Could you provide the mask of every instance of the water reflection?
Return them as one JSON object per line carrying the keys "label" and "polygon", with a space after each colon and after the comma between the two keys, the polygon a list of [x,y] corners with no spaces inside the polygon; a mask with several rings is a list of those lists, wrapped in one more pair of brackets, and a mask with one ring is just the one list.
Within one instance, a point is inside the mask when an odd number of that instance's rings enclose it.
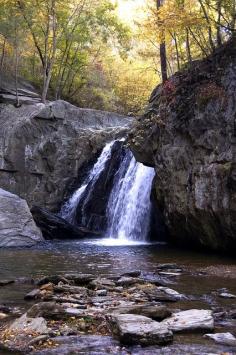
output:
{"label": "water reflection", "polygon": [[[209,292],[217,288],[228,287],[235,292],[232,280],[212,275],[209,283],[209,276],[198,277],[196,282],[194,271],[201,267],[215,266],[221,268],[225,265],[236,265],[236,261],[232,259],[217,256],[172,249],[165,245],[132,243],[129,245],[121,246],[109,245],[108,240],[93,241],[89,240],[81,242],[76,241],[71,241],[47,243],[43,245],[30,249],[4,249],[0,250],[0,279],[15,279],[19,277],[29,277],[36,278],[47,275],[68,273],[68,272],[91,273],[95,275],[120,274],[130,270],[140,270],[145,274],[150,274],[155,273],[158,263],[176,263],[184,266],[192,272],[178,279],[175,288],[187,293],[202,293]],[[27,287],[31,288],[33,287],[16,285],[0,288],[0,303],[15,299],[22,299]]]}

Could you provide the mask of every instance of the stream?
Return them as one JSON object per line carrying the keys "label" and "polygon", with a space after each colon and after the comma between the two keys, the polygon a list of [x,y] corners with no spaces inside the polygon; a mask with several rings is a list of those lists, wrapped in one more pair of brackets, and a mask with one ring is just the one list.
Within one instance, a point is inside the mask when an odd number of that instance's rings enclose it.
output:
{"label": "stream", "polygon": [[[184,269],[180,276],[167,277],[170,282],[168,286],[187,296],[190,299],[167,305],[173,310],[197,308],[206,309],[210,308],[219,311],[228,311],[235,307],[235,300],[217,297],[216,291],[225,287],[231,293],[236,294],[236,261],[230,258],[217,255],[178,250],[163,244],[138,244],[109,246],[107,239],[97,241],[93,239],[89,240],[46,243],[40,246],[29,249],[0,250],[0,279],[15,279],[15,283],[1,288],[0,297],[0,304],[19,307],[21,312],[29,308],[30,302],[24,301],[24,295],[34,287],[28,282],[24,283],[22,278],[39,279],[44,276],[69,273],[90,273],[94,275],[107,277],[121,274],[128,271],[140,270],[144,276],[151,280],[156,277],[158,265],[165,263],[175,263]],[[187,346],[195,344],[209,347],[210,352],[212,344],[200,334],[176,335],[174,344],[181,344]],[[221,319],[216,326],[217,331],[227,331],[234,332],[236,324],[236,319]]]}

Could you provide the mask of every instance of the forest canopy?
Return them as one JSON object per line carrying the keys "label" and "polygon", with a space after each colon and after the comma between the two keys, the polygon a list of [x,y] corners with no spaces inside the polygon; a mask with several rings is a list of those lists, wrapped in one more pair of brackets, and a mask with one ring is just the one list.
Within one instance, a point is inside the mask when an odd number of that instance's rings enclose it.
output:
{"label": "forest canopy", "polygon": [[127,113],[137,114],[141,112],[153,87],[161,81],[166,81],[174,72],[190,66],[192,62],[208,55],[235,34],[236,8],[235,0],[138,0],[134,6],[135,0],[67,0],[0,0],[0,73],[9,73],[15,78],[22,77],[33,83],[41,93],[43,103],[48,99],[64,99],[83,107],[89,107]]}

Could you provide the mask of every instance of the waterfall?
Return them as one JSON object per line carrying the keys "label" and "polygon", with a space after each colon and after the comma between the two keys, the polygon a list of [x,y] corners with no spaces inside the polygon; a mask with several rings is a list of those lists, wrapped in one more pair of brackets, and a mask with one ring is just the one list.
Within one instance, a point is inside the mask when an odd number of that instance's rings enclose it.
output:
{"label": "waterfall", "polygon": [[119,245],[127,241],[144,242],[147,240],[150,225],[151,205],[150,197],[152,182],[154,175],[154,169],[137,162],[129,149],[124,148],[122,141],[112,141],[105,146],[101,154],[82,185],[74,193],[61,209],[60,216],[75,225],[78,223],[92,231],[97,232],[105,232],[105,237],[111,241],[116,239]]}
{"label": "waterfall", "polygon": [[[69,200],[65,203],[60,212],[60,216],[69,222],[73,224],[76,224],[76,213],[77,207],[86,192],[87,187],[92,184],[93,185],[99,177],[99,176],[104,169],[106,163],[109,159],[111,155],[112,146],[114,145],[115,141],[106,144],[106,145],[102,151],[102,152],[97,161],[90,172],[82,186],[76,190]],[[91,185],[90,190],[93,189]]]}
{"label": "waterfall", "polygon": [[108,202],[107,211],[108,224],[107,237],[113,238],[117,238],[120,242],[128,240],[143,241],[147,240],[150,225],[151,205],[150,197],[152,182],[154,175],[154,169],[137,162],[130,151],[127,151],[118,171],[110,197]]}

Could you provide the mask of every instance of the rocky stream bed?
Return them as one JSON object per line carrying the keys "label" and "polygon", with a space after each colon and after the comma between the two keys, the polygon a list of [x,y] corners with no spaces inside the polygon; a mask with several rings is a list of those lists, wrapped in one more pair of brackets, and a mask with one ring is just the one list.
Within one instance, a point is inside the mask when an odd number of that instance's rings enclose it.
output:
{"label": "rocky stream bed", "polygon": [[[56,242],[28,250],[23,249],[1,250],[0,309],[0,354],[77,354],[197,354],[236,354],[236,288],[235,279],[236,263],[231,259],[174,250],[162,245],[146,245],[113,247],[97,245],[95,241],[75,242]],[[12,277],[12,259],[15,263],[15,277]]]}

